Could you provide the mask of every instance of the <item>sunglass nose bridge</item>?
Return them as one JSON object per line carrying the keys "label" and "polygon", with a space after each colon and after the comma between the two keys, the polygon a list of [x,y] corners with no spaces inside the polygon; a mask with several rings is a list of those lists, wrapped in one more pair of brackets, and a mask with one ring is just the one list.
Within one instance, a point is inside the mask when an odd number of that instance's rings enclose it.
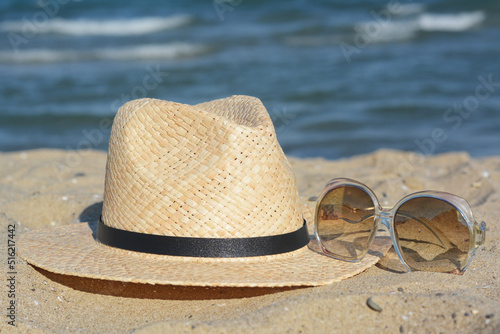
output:
{"label": "sunglass nose bridge", "polygon": [[390,230],[391,230],[391,222],[393,218],[393,215],[388,211],[384,210],[380,210],[375,216],[376,219],[378,220]]}

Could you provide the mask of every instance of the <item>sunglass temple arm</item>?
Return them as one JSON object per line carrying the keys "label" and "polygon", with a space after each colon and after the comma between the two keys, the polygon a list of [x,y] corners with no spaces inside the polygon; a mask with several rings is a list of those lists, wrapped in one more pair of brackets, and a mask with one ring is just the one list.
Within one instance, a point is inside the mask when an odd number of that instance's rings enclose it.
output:
{"label": "sunglass temple arm", "polygon": [[485,240],[486,232],[486,224],[483,220],[479,225],[475,225],[475,236],[476,234],[475,246],[477,247],[483,244],[484,244]]}

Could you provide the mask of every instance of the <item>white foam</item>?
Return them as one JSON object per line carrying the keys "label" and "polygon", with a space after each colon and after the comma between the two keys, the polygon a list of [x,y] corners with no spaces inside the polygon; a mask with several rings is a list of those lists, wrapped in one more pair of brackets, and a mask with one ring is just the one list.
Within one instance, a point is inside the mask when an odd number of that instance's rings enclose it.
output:
{"label": "white foam", "polygon": [[419,28],[424,31],[463,31],[475,27],[485,20],[485,14],[481,11],[474,12],[452,14],[423,14],[418,17],[418,22]]}
{"label": "white foam", "polygon": [[81,51],[69,50],[33,49],[14,52],[0,52],[0,63],[49,63],[75,61],[104,60],[119,60],[123,61],[144,60],[168,60],[185,58],[200,55],[207,52],[208,48],[203,45],[177,42],[177,43],[162,44],[156,45],[141,45],[129,47],[111,48],[106,48],[90,50],[79,50]]}
{"label": "white foam", "polygon": [[394,14],[402,16],[406,16],[413,15],[421,13],[425,10],[425,5],[423,4],[418,4],[414,3],[416,4],[398,4],[400,5],[394,7],[390,5],[387,6],[387,9],[391,11],[392,14]]}
{"label": "white foam", "polygon": [[119,60],[132,60],[155,59],[176,59],[195,56],[204,53],[207,49],[206,47],[198,44],[184,43],[174,43],[159,45],[145,45],[122,49],[115,48],[111,49],[103,49],[98,52],[100,59]]}
{"label": "white foam", "polygon": [[379,25],[378,29],[375,34],[367,35],[370,43],[379,43],[388,42],[409,40],[413,38],[418,31],[418,27],[414,22],[410,21],[395,21],[391,22],[387,22]]}
{"label": "white foam", "polygon": [[373,21],[360,24],[354,27],[354,29],[361,40],[365,43],[371,44],[406,40],[412,39],[418,31],[418,25],[412,20],[395,20],[377,21]]}
{"label": "white foam", "polygon": [[413,39],[419,31],[442,31],[455,32],[468,30],[477,26],[485,19],[484,13],[480,11],[475,12],[454,14],[430,14],[424,13],[410,18],[379,21],[375,20],[357,25],[354,30],[359,34],[361,33],[369,43],[379,43],[409,40]]}
{"label": "white foam", "polygon": [[0,31],[4,31],[21,33],[27,29],[34,27],[37,34],[56,34],[79,35],[113,35],[117,36],[136,35],[142,35],[175,28],[188,24],[192,20],[190,16],[184,15],[176,15],[168,17],[149,17],[130,19],[98,20],[79,19],[75,20],[69,20],[57,18],[43,22],[35,23],[29,21],[8,21],[0,24]]}

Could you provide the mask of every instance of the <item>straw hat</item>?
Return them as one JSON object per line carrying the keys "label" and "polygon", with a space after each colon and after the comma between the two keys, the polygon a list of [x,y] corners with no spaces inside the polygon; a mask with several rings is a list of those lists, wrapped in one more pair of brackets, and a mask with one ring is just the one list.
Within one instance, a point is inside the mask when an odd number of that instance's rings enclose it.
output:
{"label": "straw hat", "polygon": [[20,241],[20,256],[33,265],[55,273],[99,279],[143,283],[200,286],[252,286],[271,287],[327,284],[353,276],[376,262],[379,257],[369,256],[359,263],[342,262],[321,255],[308,248],[309,237],[302,212],[295,178],[290,165],[277,141],[271,119],[259,99],[245,96],[235,96],[193,106],[154,99],[133,100],[121,107],[115,118],[110,139],[102,216],[98,223],[80,223],[28,232],[22,235]]}

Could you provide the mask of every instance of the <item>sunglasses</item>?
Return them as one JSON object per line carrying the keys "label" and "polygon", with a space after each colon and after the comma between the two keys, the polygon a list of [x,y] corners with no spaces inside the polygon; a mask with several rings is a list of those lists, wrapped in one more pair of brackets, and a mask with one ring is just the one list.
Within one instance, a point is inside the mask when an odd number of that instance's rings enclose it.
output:
{"label": "sunglasses", "polygon": [[353,262],[361,260],[369,250],[380,223],[386,226],[390,234],[394,250],[407,271],[427,271],[463,274],[473,257],[477,249],[485,240],[485,222],[477,223],[474,218],[469,204],[462,198],[449,193],[433,191],[425,191],[411,194],[403,198],[391,209],[383,209],[373,191],[365,185],[354,180],[343,178],[336,178],[329,182],[317,200],[315,215],[315,237],[319,245],[319,251],[328,256],[341,260]]}

